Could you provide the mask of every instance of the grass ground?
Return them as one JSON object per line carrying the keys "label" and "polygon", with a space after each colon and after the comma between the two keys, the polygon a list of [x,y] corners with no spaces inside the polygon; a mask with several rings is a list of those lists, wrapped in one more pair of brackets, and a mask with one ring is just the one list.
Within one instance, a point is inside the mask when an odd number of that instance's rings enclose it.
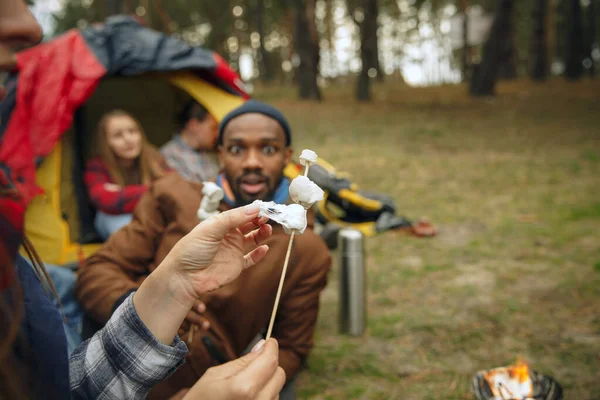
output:
{"label": "grass ground", "polygon": [[259,92],[256,97],[273,102],[288,115],[293,125],[296,150],[308,147],[350,175],[361,187],[393,195],[400,213],[413,218],[428,216],[439,228],[439,235],[432,239],[418,239],[391,232],[368,239],[368,332],[362,339],[339,336],[337,329],[338,294],[336,262],[322,300],[314,350],[297,382],[300,399],[472,399],[469,382],[477,370],[510,364],[520,355],[536,370],[553,375],[566,390],[565,399],[600,399],[600,81],[571,84],[557,81],[539,86],[526,82],[502,84],[495,99],[474,100],[466,96],[464,87],[414,88],[392,85],[375,87],[375,101],[368,106],[354,103],[350,89],[327,89],[324,104],[310,104],[289,100],[294,94],[271,90]]}

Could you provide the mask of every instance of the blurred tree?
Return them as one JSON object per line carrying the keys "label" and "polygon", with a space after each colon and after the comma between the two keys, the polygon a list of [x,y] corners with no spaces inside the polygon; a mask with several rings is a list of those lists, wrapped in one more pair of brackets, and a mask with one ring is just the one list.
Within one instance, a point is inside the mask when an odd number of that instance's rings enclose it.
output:
{"label": "blurred tree", "polygon": [[510,13],[508,15],[504,24],[504,30],[503,34],[504,38],[501,43],[501,48],[498,69],[498,78],[508,80],[517,78],[517,56],[515,46],[515,25],[514,20],[515,14],[514,7],[511,7]]}
{"label": "blurred tree", "polygon": [[297,82],[299,86],[299,98],[309,100],[320,101],[322,97],[320,89],[317,81],[319,69],[320,52],[319,43],[319,35],[316,26],[315,14],[316,0],[292,0],[295,11],[295,20],[294,43],[295,51],[299,59],[299,64],[297,70]]}
{"label": "blurred tree", "polygon": [[105,16],[108,17],[114,15],[120,14],[121,13],[123,8],[122,5],[122,1],[120,0],[105,0]]}
{"label": "blurred tree", "polygon": [[547,68],[548,74],[552,74],[552,68],[553,64],[557,61],[558,54],[557,53],[557,21],[556,23],[557,5],[555,0],[551,0],[547,6],[547,15],[545,23],[546,39],[546,46],[548,66]]}
{"label": "blurred tree", "polygon": [[167,2],[161,0],[71,0],[64,3],[62,10],[54,15],[55,23],[55,34],[59,34],[76,27],[81,27],[92,22],[100,22],[112,15],[123,13],[128,14],[135,13],[146,21],[150,27],[168,33],[190,28],[194,23],[190,15],[188,4],[191,0],[171,0]]}
{"label": "blurred tree", "polygon": [[495,83],[497,79],[499,64],[502,59],[503,52],[505,48],[503,44],[504,40],[504,34],[507,30],[507,26],[510,22],[512,11],[514,4],[513,0],[498,0],[494,18],[488,38],[484,46],[483,51],[482,62],[473,72],[470,88],[471,95],[476,96],[490,96],[495,94]]}
{"label": "blurred tree", "polygon": [[89,2],[81,0],[70,0],[72,1],[66,2],[62,10],[53,16],[55,21],[54,32],[55,35],[61,34],[71,29],[84,27],[90,22],[94,22],[104,20],[105,16],[105,3],[98,1]]}
{"label": "blurred tree", "polygon": [[374,60],[378,60],[377,51],[377,15],[378,11],[377,0],[361,0],[360,5],[360,9],[356,9],[363,17],[353,16],[360,29],[360,34],[361,42],[360,46],[361,62],[362,65],[357,82],[356,97],[358,101],[371,101],[370,88],[370,78],[377,74],[377,67],[373,64]]}
{"label": "blurred tree", "polygon": [[533,11],[536,0],[520,0],[515,3],[512,19],[513,23],[513,35],[514,57],[517,76],[521,76],[526,77],[530,76],[531,64],[533,60],[532,47],[532,35],[535,24],[533,17]]}
{"label": "blurred tree", "polygon": [[282,58],[289,46],[289,34],[282,27],[286,25],[284,20],[290,12],[289,4],[285,1],[261,0],[245,0],[250,5],[247,20],[249,26],[248,30],[250,33],[248,46],[253,49],[253,54],[259,78],[265,83],[270,83],[282,73]]}
{"label": "blurred tree", "polygon": [[232,33],[232,29],[234,24],[232,10],[232,2],[228,0],[219,2],[218,0],[211,2],[213,6],[203,7],[199,7],[200,21],[205,22],[210,24],[210,32],[205,41],[204,45],[209,48],[217,52],[226,58],[231,60],[230,53],[230,49],[227,42]]}
{"label": "blurred tree", "polygon": [[590,0],[589,4],[587,8],[588,21],[587,26],[587,42],[586,49],[587,57],[589,64],[588,72],[590,77],[594,77],[595,73],[595,66],[594,53],[597,48],[596,33],[596,17],[597,19],[594,3],[595,0]]}
{"label": "blurred tree", "polygon": [[[554,72],[558,74],[564,74],[564,68],[566,61],[566,49],[568,41],[567,35],[563,32],[567,32],[568,22],[568,14],[569,0],[557,0],[556,2],[554,16],[555,17],[554,22],[556,34],[555,37],[555,46],[554,50],[556,54],[555,61],[557,61]],[[561,67],[560,69],[556,67]]]}
{"label": "blurred tree", "polygon": [[547,51],[546,42],[547,44],[546,29],[546,21],[548,4],[548,0],[534,0],[533,17],[533,31],[531,37],[531,57],[532,55],[530,74],[532,79],[536,81],[544,81],[546,78],[548,70]]}
{"label": "blurred tree", "polygon": [[[367,61],[366,68],[367,72],[372,69],[372,74],[375,74],[378,81],[382,82],[384,79],[384,74],[382,70],[379,55],[378,30],[379,5],[377,0],[366,2],[363,0],[346,0],[348,12],[359,29],[361,38],[361,50],[363,40],[368,40],[367,46],[370,49],[366,55],[369,59],[363,59],[362,50],[361,51],[361,61],[364,70],[364,62]],[[363,36],[363,29],[362,25],[366,20],[368,29],[373,31],[373,32]],[[398,9],[397,3],[392,6],[389,2],[384,0],[385,5],[387,9],[391,8]],[[366,10],[367,4],[370,9]],[[367,21],[368,17],[372,21]]]}
{"label": "blurred tree", "polygon": [[462,48],[461,61],[462,81],[466,82],[468,78],[469,66],[469,48],[468,37],[469,27],[467,15],[468,5],[468,0],[460,0],[460,7],[463,13],[462,28]]}
{"label": "blurred tree", "polygon": [[332,70],[332,76],[328,77],[331,79],[335,79],[337,74],[339,73],[337,67],[336,44],[336,29],[335,16],[336,4],[335,0],[325,0],[326,4],[326,13],[324,21],[324,32],[323,36],[327,39],[327,51],[329,65]]}
{"label": "blurred tree", "polygon": [[[514,2],[509,21],[504,35],[507,39],[503,44],[503,49],[501,52],[498,71],[498,79],[513,79],[519,76],[525,75],[529,75],[532,55],[531,53],[532,27],[534,23],[532,16],[532,9],[536,0],[520,0]],[[497,4],[497,0],[469,0],[469,8],[474,11],[478,7],[485,14],[493,15]],[[484,46],[478,45],[470,48],[470,56],[474,62],[478,62],[481,58],[480,54]],[[460,9],[460,0],[454,0],[458,9]]]}
{"label": "blurred tree", "polygon": [[568,0],[566,39],[566,58],[565,62],[566,66],[565,71],[565,77],[569,80],[576,80],[580,78],[583,72],[584,46],[584,39],[581,12],[581,7],[580,0]]}
{"label": "blurred tree", "polygon": [[[152,5],[154,12],[158,18],[158,22],[161,26],[161,31],[166,34],[170,34],[173,33],[177,24],[172,20],[170,16],[168,11],[164,8],[163,0],[151,0]],[[153,24],[154,27],[158,24]],[[146,0],[146,2],[151,1],[150,0]]]}
{"label": "blurred tree", "polygon": [[381,65],[379,55],[379,41],[378,37],[379,27],[378,21],[379,15],[379,11],[378,0],[373,0],[369,2],[371,8],[370,11],[365,14],[365,21],[368,14],[371,21],[369,24],[371,27],[372,33],[368,36],[369,46],[372,50],[369,58],[370,62],[369,68],[374,70],[376,78],[379,82],[384,82],[384,74]]}
{"label": "blurred tree", "polygon": [[258,49],[260,56],[258,62],[261,80],[266,83],[270,82],[275,78],[270,63],[270,56],[265,47],[265,11],[264,0],[255,0],[255,11],[254,9],[256,27],[256,31],[258,35],[258,43],[259,47]]}

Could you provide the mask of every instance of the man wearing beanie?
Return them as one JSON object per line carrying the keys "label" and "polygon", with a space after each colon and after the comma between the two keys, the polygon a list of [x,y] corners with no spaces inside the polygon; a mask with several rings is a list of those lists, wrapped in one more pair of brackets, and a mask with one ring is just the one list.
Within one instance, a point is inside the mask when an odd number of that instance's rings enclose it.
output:
{"label": "man wearing beanie", "polygon": [[[202,185],[171,174],[152,184],[135,209],[133,221],[111,237],[96,254],[89,258],[82,267],[78,279],[77,294],[83,308],[98,322],[105,323],[118,306],[165,257],[178,240],[194,228],[199,222],[196,214],[202,198]],[[266,257],[254,267],[245,271],[231,284],[204,296],[181,327],[180,334],[190,349],[186,363],[169,378],[156,386],[149,398],[167,398],[181,389],[192,386],[208,368],[238,357],[246,351],[256,339],[265,333],[273,306],[289,239],[280,225],[274,224],[272,237],[266,243],[270,249]],[[240,206],[258,199],[287,203],[289,183],[282,171],[292,157],[291,130],[284,116],[276,108],[251,99],[226,116],[220,124],[218,137],[219,157],[224,171],[216,180],[226,193],[221,209]],[[309,227],[304,234],[296,237],[272,335],[280,342],[279,361],[290,382],[297,374],[313,345],[314,331],[318,313],[320,292],[325,287],[331,260],[326,244],[311,230],[315,215],[309,211]],[[294,398],[289,386],[281,395],[281,399]]]}
{"label": "man wearing beanie", "polygon": [[272,200],[278,203],[284,203],[288,196],[289,181],[283,175],[284,168],[290,162],[292,154],[291,146],[291,130],[283,114],[270,105],[253,100],[249,100],[243,105],[234,110],[224,117],[219,126],[218,142],[220,158],[225,172],[217,178],[217,184],[223,188],[225,193],[225,201],[231,206],[239,206],[247,204],[257,199],[262,200]]}

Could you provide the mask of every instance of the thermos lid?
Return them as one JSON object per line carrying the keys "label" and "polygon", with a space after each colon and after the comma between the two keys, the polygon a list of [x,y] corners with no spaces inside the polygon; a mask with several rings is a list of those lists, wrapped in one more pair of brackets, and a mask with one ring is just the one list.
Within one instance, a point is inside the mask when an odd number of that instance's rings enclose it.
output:
{"label": "thermos lid", "polygon": [[362,255],[364,248],[364,238],[363,234],[359,231],[355,229],[348,228],[344,228],[339,231],[338,238],[338,245],[342,253],[351,255],[352,254],[358,254]]}

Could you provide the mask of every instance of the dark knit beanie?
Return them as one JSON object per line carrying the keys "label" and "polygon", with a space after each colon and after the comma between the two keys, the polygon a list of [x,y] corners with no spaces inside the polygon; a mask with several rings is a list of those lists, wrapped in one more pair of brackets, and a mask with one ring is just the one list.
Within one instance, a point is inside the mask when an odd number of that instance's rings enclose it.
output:
{"label": "dark knit beanie", "polygon": [[286,146],[291,145],[291,129],[286,119],[282,113],[274,107],[264,103],[254,100],[248,100],[242,105],[228,113],[222,120],[219,126],[218,143],[220,146],[223,142],[223,136],[225,128],[229,122],[230,122],[235,118],[244,114],[253,113],[257,113],[262,114],[277,121],[283,129],[286,139]]}

